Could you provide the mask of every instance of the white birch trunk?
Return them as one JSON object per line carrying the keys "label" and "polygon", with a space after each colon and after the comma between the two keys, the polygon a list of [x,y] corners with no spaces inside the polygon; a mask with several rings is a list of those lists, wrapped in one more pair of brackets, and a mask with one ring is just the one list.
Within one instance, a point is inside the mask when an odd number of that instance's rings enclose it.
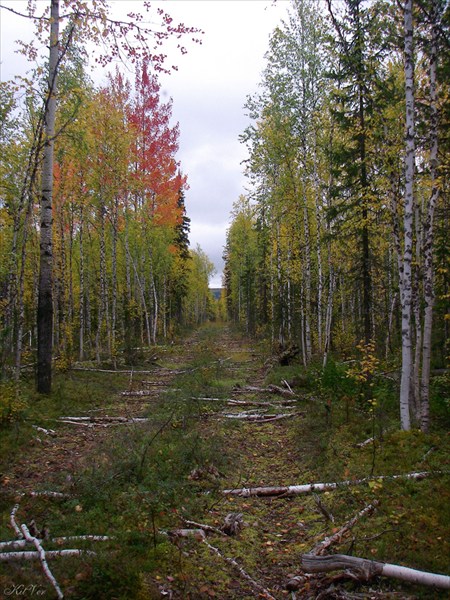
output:
{"label": "white birch trunk", "polygon": [[45,138],[42,174],[40,225],[40,252],[39,285],[37,320],[38,339],[37,362],[37,388],[38,392],[47,394],[51,392],[52,376],[52,361],[53,347],[52,343],[53,329],[53,313],[52,284],[53,264],[52,233],[53,168],[56,103],[57,75],[59,55],[59,0],[51,0],[49,74],[45,113]]}
{"label": "white birch trunk", "polygon": [[311,329],[310,315],[311,311],[311,254],[310,233],[309,218],[306,195],[305,194],[304,203],[304,224],[305,246],[305,262],[306,266],[305,281],[305,334],[306,356],[306,363],[309,364],[311,360],[312,352]]}
{"label": "white birch trunk", "polygon": [[404,28],[405,40],[404,53],[406,116],[405,147],[405,175],[404,226],[404,242],[400,294],[402,313],[401,323],[402,335],[402,367],[400,387],[400,417],[402,430],[410,430],[411,426],[410,413],[410,400],[412,369],[412,347],[411,324],[412,300],[412,265],[413,243],[414,191],[415,149],[414,100],[414,72],[412,0],[405,0],[404,11]]}

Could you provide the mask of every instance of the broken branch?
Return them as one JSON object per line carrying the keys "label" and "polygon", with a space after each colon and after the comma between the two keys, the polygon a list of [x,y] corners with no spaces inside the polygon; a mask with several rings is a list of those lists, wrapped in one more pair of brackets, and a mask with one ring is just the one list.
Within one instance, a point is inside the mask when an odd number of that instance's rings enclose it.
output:
{"label": "broken branch", "polygon": [[204,538],[203,542],[208,546],[208,548],[212,551],[217,555],[223,560],[234,567],[240,574],[244,578],[251,584],[253,588],[270,600],[276,600],[270,593],[270,592],[253,579],[233,558],[230,558],[223,555],[218,548],[215,547],[210,544]]}
{"label": "broken branch", "polygon": [[365,516],[371,515],[379,504],[379,500],[375,500],[372,504],[367,505],[333,535],[324,539],[324,540],[319,543],[311,550],[310,555],[320,555],[333,544],[341,541],[342,537],[349,531],[350,531],[359,520]]}

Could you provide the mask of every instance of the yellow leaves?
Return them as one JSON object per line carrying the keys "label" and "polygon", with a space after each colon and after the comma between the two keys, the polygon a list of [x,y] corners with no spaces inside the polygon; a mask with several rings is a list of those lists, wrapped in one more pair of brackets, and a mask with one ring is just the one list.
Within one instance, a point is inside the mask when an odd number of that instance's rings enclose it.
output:
{"label": "yellow leaves", "polygon": [[372,480],[368,482],[368,485],[371,490],[375,492],[381,490],[383,487],[383,480],[381,479],[377,479],[379,480]]}
{"label": "yellow leaves", "polygon": [[361,358],[348,368],[347,372],[347,376],[362,384],[367,383],[375,373],[380,361],[376,356],[375,351],[375,342],[372,340],[366,344],[362,341],[356,346],[361,354]]}

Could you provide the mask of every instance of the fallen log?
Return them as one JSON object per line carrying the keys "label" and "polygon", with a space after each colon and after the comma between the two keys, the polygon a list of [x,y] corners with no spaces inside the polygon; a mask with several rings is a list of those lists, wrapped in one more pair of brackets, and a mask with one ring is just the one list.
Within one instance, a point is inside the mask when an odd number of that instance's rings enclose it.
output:
{"label": "fallen log", "polygon": [[128,418],[124,417],[61,417],[57,420],[62,423],[78,426],[92,428],[96,426],[107,427],[121,425],[129,425],[139,423],[144,423],[149,421],[149,418],[137,417],[132,417]]}
{"label": "fallen log", "polygon": [[302,566],[305,572],[310,573],[326,572],[343,569],[349,569],[354,572],[360,580],[367,581],[376,576],[390,577],[406,581],[410,583],[435,587],[443,589],[450,589],[450,577],[445,575],[421,571],[407,567],[339,554],[326,556],[319,556],[308,554],[301,556]]}
{"label": "fallen log", "polygon": [[[0,562],[13,562],[35,560],[40,560],[40,553],[37,551],[24,551],[22,552],[0,552]],[[73,556],[92,556],[96,554],[95,552],[87,550],[75,549],[61,549],[63,550],[49,551],[45,552],[45,556],[48,560],[62,557]]]}
{"label": "fallen log", "polygon": [[[54,544],[61,545],[68,542],[79,541],[106,541],[112,539],[110,536],[92,535],[81,535],[77,536],[65,536],[52,538],[46,541]],[[20,550],[26,547],[30,542],[25,539],[20,539],[16,540],[12,540],[0,542],[0,552],[9,547],[12,550]],[[42,543],[44,540],[40,538],[37,539]]]}
{"label": "fallen log", "polygon": [[102,423],[127,423],[142,422],[146,422],[150,419],[143,417],[134,417],[110,416],[88,416],[74,417],[69,416],[65,417],[60,417],[59,420],[64,422],[68,421],[79,422]]}
{"label": "fallen log", "polygon": [[243,497],[258,496],[281,496],[286,497],[314,492],[330,491],[343,487],[354,485],[359,485],[370,481],[407,479],[420,480],[433,475],[448,473],[441,471],[432,471],[428,472],[420,472],[405,474],[386,476],[376,476],[360,479],[326,483],[317,483],[301,485],[281,486],[256,487],[252,488],[240,488],[223,490],[222,493],[226,495],[234,495]]}
{"label": "fallen log", "polygon": [[154,394],[154,390],[138,390],[136,391],[125,391],[121,392],[121,396],[130,397],[141,397],[150,396]]}
{"label": "fallen log", "polygon": [[333,544],[341,541],[342,537],[355,526],[356,523],[363,517],[371,515],[379,504],[379,500],[376,500],[372,503],[367,505],[335,533],[331,536],[326,538],[314,546],[308,555],[320,555]]}

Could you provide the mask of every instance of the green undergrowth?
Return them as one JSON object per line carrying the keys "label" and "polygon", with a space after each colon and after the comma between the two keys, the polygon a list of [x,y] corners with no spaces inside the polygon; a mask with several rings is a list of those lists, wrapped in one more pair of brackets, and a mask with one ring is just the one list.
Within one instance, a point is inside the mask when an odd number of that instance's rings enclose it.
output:
{"label": "green undergrowth", "polygon": [[[363,478],[372,478],[363,484],[344,485],[337,490],[321,495],[323,501],[335,518],[335,524],[343,524],[366,505],[376,500],[380,503],[373,516],[361,520],[346,541],[334,547],[333,551],[411,567],[432,572],[449,574],[450,570],[448,531],[450,520],[450,484],[448,416],[446,409],[448,390],[439,377],[432,380],[431,417],[431,432],[427,434],[415,429],[409,432],[400,432],[398,410],[398,388],[393,380],[374,376],[370,381],[369,394],[362,383],[347,375],[348,365],[331,362],[324,371],[319,365],[306,371],[302,366],[277,367],[270,372],[269,381],[279,384],[283,380],[299,381],[297,391],[301,397],[300,403],[304,410],[304,418],[294,425],[296,454],[304,469],[301,479],[285,481],[290,484],[317,482],[354,482]],[[416,598],[445,598],[446,593],[391,581],[383,583],[384,589],[401,590]],[[419,481],[404,479],[390,480],[387,476],[424,471],[433,472],[431,476]],[[357,445],[371,438],[375,439],[362,446]],[[308,551],[308,544],[300,550]]]}
{"label": "green undergrowth", "polygon": [[[50,527],[50,536],[95,534],[111,537],[107,542],[74,542],[73,547],[95,550],[95,555],[57,560],[50,564],[68,599],[160,599],[162,592],[177,599],[208,599],[240,600],[255,597],[255,589],[197,539],[172,540],[166,533],[190,519],[220,527],[226,514],[233,512],[242,514],[245,525],[239,535],[228,538],[213,536],[207,540],[275,593],[276,597],[288,597],[283,587],[288,573],[299,573],[300,558],[374,500],[380,503],[372,516],[363,519],[331,550],[436,572],[448,573],[449,476],[439,473],[420,481],[379,479],[383,476],[448,469],[448,437],[446,429],[446,386],[439,378],[433,379],[432,433],[399,432],[396,384],[389,379],[373,377],[368,384],[347,376],[348,366],[330,361],[325,371],[318,364],[307,370],[298,365],[271,368],[262,382],[262,368],[266,355],[263,344],[239,338],[212,323],[187,340],[156,349],[142,369],[155,368],[155,380],[170,372],[165,392],[142,402],[142,414],[149,422],[105,429],[75,470],[70,468],[70,453],[76,450],[76,444],[62,453],[59,468],[48,468],[45,447],[38,444],[32,423],[50,429],[60,415],[123,414],[124,400],[117,394],[131,385],[128,375],[73,371],[56,374],[53,396],[40,399],[32,390],[32,381],[22,384],[20,409],[2,426],[2,481],[8,483],[10,466],[23,455],[26,463],[48,471],[48,479],[40,478],[38,489],[59,489],[69,495],[63,499],[21,497],[18,521]],[[299,397],[296,408],[302,415],[269,426],[218,419],[216,413],[229,408],[225,403],[235,385],[282,385],[286,380]],[[322,513],[313,494],[281,499],[224,497],[222,488],[300,484],[316,482],[353,482],[366,476],[373,479],[358,485],[344,485],[320,495],[320,501],[335,521],[331,523]],[[11,585],[36,585],[52,598],[52,591],[35,563],[0,565],[0,589],[11,589]],[[373,591],[403,593],[405,598],[436,599],[446,597],[444,593],[381,579],[370,584]],[[0,540],[10,539],[9,515],[16,498],[5,492],[0,495]],[[250,393],[238,398],[278,401],[277,395]],[[30,482],[15,479],[3,488],[23,485],[32,490]],[[372,437],[376,440],[361,447],[356,445]],[[60,547],[46,542],[47,550]],[[33,475],[31,467],[20,473]],[[345,586],[355,592],[354,583]]]}
{"label": "green undergrowth", "polygon": [[[49,526],[52,536],[93,534],[111,536],[110,541],[76,543],[75,547],[95,550],[96,554],[85,559],[63,559],[51,563],[55,576],[65,590],[66,598],[140,598],[157,597],[157,580],[148,575],[167,561],[171,573],[181,560],[178,551],[164,534],[165,530],[182,525],[182,518],[200,518],[210,505],[212,496],[221,484],[222,472],[228,469],[225,442],[216,422],[207,415],[220,410],[221,405],[202,398],[226,398],[234,381],[227,370],[227,358],[215,343],[217,327],[204,327],[189,345],[158,350],[157,368],[175,372],[160,399],[149,401],[143,415],[149,419],[148,423],[107,429],[109,435],[101,435],[98,442],[76,472],[66,472],[64,459],[41,486],[69,493],[69,499],[22,498],[18,515],[20,522],[35,520],[39,528]],[[17,457],[29,450],[36,433],[31,424],[49,428],[56,425],[56,419],[62,415],[81,415],[98,410],[92,414],[116,414],[119,391],[129,388],[130,380],[126,375],[71,371],[57,376],[52,397],[41,399],[34,395],[30,386],[23,386],[28,400],[22,415],[4,426],[6,436],[2,436],[3,484],[24,484],[8,474],[8,469]],[[0,589],[14,584],[47,586],[38,568],[31,563],[14,566],[12,573],[0,565]],[[15,499],[6,493],[0,496],[2,520],[0,539],[11,539],[8,517]],[[208,434],[205,436],[205,424],[208,419]],[[45,449],[40,458],[45,463]]]}

